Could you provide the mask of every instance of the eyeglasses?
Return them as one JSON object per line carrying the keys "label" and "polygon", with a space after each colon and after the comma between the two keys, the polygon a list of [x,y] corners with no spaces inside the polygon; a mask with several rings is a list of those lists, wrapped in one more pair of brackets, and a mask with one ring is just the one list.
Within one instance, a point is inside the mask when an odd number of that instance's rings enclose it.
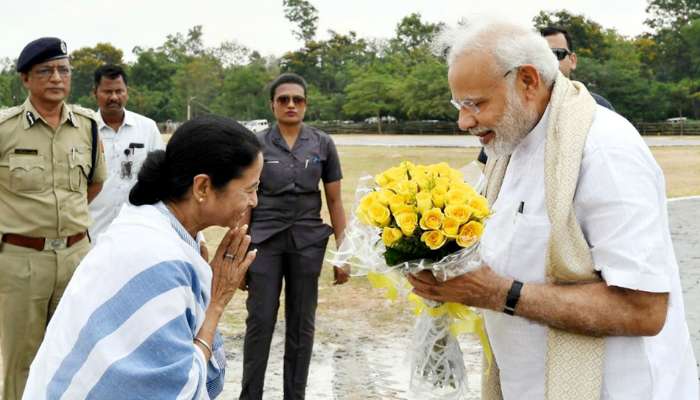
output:
{"label": "eyeglasses", "polygon": [[57,67],[42,67],[35,70],[34,74],[40,78],[47,79],[53,76],[56,71],[61,78],[65,78],[71,76],[71,68],[67,66],[59,66]]}
{"label": "eyeglasses", "polygon": [[302,96],[298,96],[280,95],[282,96],[278,96],[275,100],[279,106],[285,106],[289,104],[290,100],[296,105],[302,106],[306,104],[306,98]]}
{"label": "eyeglasses", "polygon": [[571,54],[571,53],[572,52],[567,49],[563,48],[551,48],[552,51],[558,60],[560,61]]}
{"label": "eyeglasses", "polygon": [[[458,100],[453,98],[449,102],[459,111],[464,109],[468,111],[474,115],[479,114],[480,110],[479,106],[473,100],[467,99]],[[505,72],[503,78],[507,77],[511,72],[519,68],[519,66],[512,68]]]}

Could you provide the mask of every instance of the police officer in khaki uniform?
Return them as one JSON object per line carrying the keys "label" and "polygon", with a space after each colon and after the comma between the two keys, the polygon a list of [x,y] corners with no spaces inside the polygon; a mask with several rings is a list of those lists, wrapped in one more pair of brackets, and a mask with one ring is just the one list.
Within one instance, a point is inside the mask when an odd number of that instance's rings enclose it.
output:
{"label": "police officer in khaki uniform", "polygon": [[21,105],[4,111],[0,116],[0,287],[0,347],[3,365],[3,399],[10,400],[21,399],[30,364],[42,341],[45,329],[74,270],[90,248],[86,232],[91,222],[87,203],[98,194],[106,177],[105,163],[97,135],[93,112],[64,102],[70,91],[71,73],[66,44],[58,38],[40,38],[30,43],[21,51],[16,68],[30,97]]}

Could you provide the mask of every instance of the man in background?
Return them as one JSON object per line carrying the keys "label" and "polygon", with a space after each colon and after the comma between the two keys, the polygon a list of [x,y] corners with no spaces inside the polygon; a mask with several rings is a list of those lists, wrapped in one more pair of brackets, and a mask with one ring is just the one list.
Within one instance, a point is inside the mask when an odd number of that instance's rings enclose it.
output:
{"label": "man in background", "polygon": [[[547,40],[549,46],[559,62],[559,69],[564,76],[571,79],[571,73],[576,69],[577,63],[577,58],[576,54],[573,50],[573,44],[570,36],[567,30],[558,27],[548,26],[540,30],[540,34]],[[597,103],[602,106],[614,111],[612,104],[605,98],[593,92],[588,91]]]}
{"label": "man in background", "polygon": [[129,191],[136,181],[137,176],[147,153],[165,147],[156,124],[153,120],[125,109],[128,100],[127,73],[118,65],[103,65],[94,72],[95,87],[94,92],[99,109],[97,115],[99,134],[103,143],[107,163],[108,177],[100,194],[89,206],[94,222],[90,229],[93,247],[99,239],[99,235],[104,232],[117,215],[123,204],[127,203]]}

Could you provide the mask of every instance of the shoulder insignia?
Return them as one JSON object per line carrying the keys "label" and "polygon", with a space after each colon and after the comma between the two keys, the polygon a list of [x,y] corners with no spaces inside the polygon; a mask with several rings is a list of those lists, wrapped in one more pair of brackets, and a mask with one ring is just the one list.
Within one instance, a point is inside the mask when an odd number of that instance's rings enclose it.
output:
{"label": "shoulder insignia", "polygon": [[34,115],[31,111],[26,111],[25,114],[25,116],[30,127],[34,125],[36,121],[36,117]]}
{"label": "shoulder insignia", "polygon": [[0,124],[20,114],[22,110],[22,106],[14,106],[16,107],[12,107],[0,110]]}
{"label": "shoulder insignia", "polygon": [[96,116],[96,112],[90,109],[82,107],[83,106],[72,104],[74,105],[70,105],[70,109],[76,114],[90,119],[96,120],[97,114]]}

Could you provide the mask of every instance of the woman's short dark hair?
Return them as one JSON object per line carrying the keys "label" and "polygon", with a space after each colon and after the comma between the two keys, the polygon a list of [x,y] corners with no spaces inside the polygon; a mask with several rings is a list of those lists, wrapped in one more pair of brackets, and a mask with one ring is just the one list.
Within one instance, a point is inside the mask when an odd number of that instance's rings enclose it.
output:
{"label": "woman's short dark hair", "polygon": [[307,84],[304,78],[297,74],[289,72],[286,73],[283,73],[273,80],[270,84],[270,100],[273,101],[275,96],[276,89],[283,84],[296,84],[302,87],[304,92],[305,98],[307,94]]}
{"label": "woman's short dark hair", "polygon": [[105,77],[109,79],[116,79],[121,76],[125,85],[128,85],[127,75],[123,68],[120,66],[112,64],[105,64],[96,69],[94,73],[94,84],[96,89],[101,82],[101,78]]}
{"label": "woman's short dark hair", "polygon": [[241,177],[246,169],[254,163],[261,150],[261,144],[253,133],[232,119],[210,115],[195,118],[181,125],[174,133],[167,145],[166,150],[159,150],[149,153],[139,173],[137,182],[130,192],[129,201],[135,205],[154,204],[160,201],[178,201],[186,198],[186,194],[193,184],[193,179],[196,175],[205,174],[209,176],[215,189],[221,189],[231,180]]}

